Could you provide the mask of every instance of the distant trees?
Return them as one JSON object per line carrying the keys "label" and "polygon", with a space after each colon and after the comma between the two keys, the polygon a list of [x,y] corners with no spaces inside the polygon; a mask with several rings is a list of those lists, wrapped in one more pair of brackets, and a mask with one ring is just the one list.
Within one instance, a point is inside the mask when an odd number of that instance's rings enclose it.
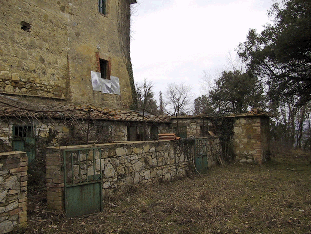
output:
{"label": "distant trees", "polygon": [[270,12],[270,16],[274,16],[274,25],[266,25],[265,29],[259,34],[253,29],[249,31],[246,42],[240,44],[238,52],[240,56],[246,64],[249,71],[267,81],[269,89],[268,94],[271,100],[277,102],[287,98],[297,97],[294,104],[303,105],[311,100],[311,29],[310,25],[311,19],[311,2],[303,0],[289,0],[281,2],[283,4],[274,4]]}
{"label": "distant trees", "polygon": [[198,115],[202,114],[207,115],[213,115],[215,113],[214,108],[208,95],[202,95],[194,100],[194,115]]}
{"label": "distant trees", "polygon": [[167,105],[173,110],[173,114],[176,115],[186,114],[190,109],[189,110],[190,98],[190,87],[187,86],[183,84],[177,84],[173,83],[168,85],[168,87],[166,91]]}
{"label": "distant trees", "polygon": [[244,73],[238,70],[232,71],[223,71],[220,77],[215,81],[215,85],[211,90],[208,95],[204,95],[196,99],[194,103],[195,109],[195,114],[207,114],[211,115],[216,114],[220,115],[234,113],[242,113],[252,108],[258,107],[262,107],[264,98],[263,93],[263,89],[262,85],[258,79],[254,76],[248,73]]}
{"label": "distant trees", "polygon": [[243,73],[237,70],[232,71],[223,71],[219,79],[215,81],[215,86],[210,92],[209,96],[212,104],[215,110],[219,113],[242,113],[253,107],[260,107],[263,100],[263,90],[262,86],[257,77],[251,74],[247,73]]}
{"label": "distant trees", "polygon": [[143,112],[143,116],[147,111],[150,114],[154,114],[154,115],[158,114],[158,107],[156,102],[154,98],[153,88],[153,84],[145,79],[143,83],[136,83],[136,87],[137,99],[138,110],[140,110]]}
{"label": "distant trees", "polygon": [[262,32],[258,33],[252,28],[247,35],[247,40],[239,45],[238,53],[247,66],[247,70],[255,76],[258,76],[265,84],[267,88],[267,107],[273,112],[274,116],[272,124],[272,131],[274,139],[281,141],[287,146],[295,146],[299,148],[303,146],[304,142],[310,142],[307,135],[303,136],[306,128],[306,121],[310,111],[309,107],[311,99],[311,29],[310,25],[311,19],[311,2],[303,0],[285,0],[280,3],[274,4],[270,12],[270,16],[274,17],[274,24],[266,26]]}

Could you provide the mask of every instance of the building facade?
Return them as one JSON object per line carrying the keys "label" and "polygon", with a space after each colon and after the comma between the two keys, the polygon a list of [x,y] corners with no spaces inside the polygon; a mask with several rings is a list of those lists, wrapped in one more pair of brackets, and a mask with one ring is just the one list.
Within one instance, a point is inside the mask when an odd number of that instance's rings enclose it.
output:
{"label": "building facade", "polygon": [[34,102],[46,102],[41,98],[45,98],[63,103],[88,104],[103,107],[123,109],[128,109],[133,101],[134,86],[130,56],[130,24],[131,4],[135,3],[135,0],[93,0],[89,1],[77,0],[61,0],[57,1],[39,0],[8,1],[1,1],[0,16],[1,21],[0,30],[0,93],[7,95],[13,95],[17,98],[22,98]]}

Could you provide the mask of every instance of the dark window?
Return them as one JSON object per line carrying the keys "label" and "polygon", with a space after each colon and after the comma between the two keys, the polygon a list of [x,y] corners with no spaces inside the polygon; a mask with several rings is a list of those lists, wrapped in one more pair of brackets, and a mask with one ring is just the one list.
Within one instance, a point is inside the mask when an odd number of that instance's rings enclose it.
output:
{"label": "dark window", "polygon": [[99,0],[99,5],[98,3],[99,8],[99,12],[102,14],[106,15],[107,13],[107,0]]}
{"label": "dark window", "polygon": [[13,131],[14,138],[18,138],[33,137],[33,127],[31,126],[14,126]]}
{"label": "dark window", "polygon": [[100,68],[101,78],[106,79],[110,79],[110,72],[109,65],[109,61],[103,59],[99,59],[100,64]]}

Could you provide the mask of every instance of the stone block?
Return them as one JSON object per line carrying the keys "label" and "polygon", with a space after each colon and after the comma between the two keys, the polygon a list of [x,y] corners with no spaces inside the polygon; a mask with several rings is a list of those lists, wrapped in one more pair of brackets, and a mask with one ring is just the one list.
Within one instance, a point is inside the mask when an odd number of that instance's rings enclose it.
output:
{"label": "stone block", "polygon": [[1,79],[4,80],[2,79],[6,80],[10,79],[10,73],[7,71],[1,71],[0,74],[0,79]]}
{"label": "stone block", "polygon": [[111,183],[110,182],[107,182],[103,183],[103,188],[106,189],[110,187],[111,185]]}
{"label": "stone block", "polygon": [[12,73],[12,80],[15,81],[19,81],[20,79],[19,78],[19,74],[17,73]]}
{"label": "stone block", "polygon": [[112,163],[111,165],[110,163],[106,165],[104,171],[104,173],[105,177],[110,178],[110,177],[114,177],[116,173],[114,167],[113,168]]}
{"label": "stone block", "polygon": [[142,152],[142,148],[135,147],[134,149],[133,147],[133,153],[136,154],[141,154]]}
{"label": "stone block", "polygon": [[5,221],[0,223],[0,233],[7,233],[12,231],[14,227],[13,224],[14,223],[8,220]]}
{"label": "stone block", "polygon": [[136,184],[140,182],[141,178],[139,173],[137,172],[136,171],[134,178],[134,184]]}
{"label": "stone block", "polygon": [[146,152],[144,153],[149,152],[150,148],[150,145],[149,144],[145,144],[144,146],[143,144],[143,152]]}
{"label": "stone block", "polygon": [[24,182],[28,180],[28,176],[21,176],[20,178],[20,182]]}
{"label": "stone block", "polygon": [[13,176],[9,177],[9,178],[5,180],[4,187],[6,189],[10,189],[16,187],[17,183],[18,183],[18,179],[17,176]]}
{"label": "stone block", "polygon": [[26,224],[27,222],[27,213],[25,210],[24,212],[20,212],[19,217],[19,224],[22,226]]}
{"label": "stone block", "polygon": [[119,156],[123,156],[127,154],[127,150],[124,146],[124,148],[117,148],[116,151],[116,155]]}
{"label": "stone block", "polygon": [[10,211],[16,208],[18,208],[18,204],[19,206],[18,201],[14,201],[16,202],[10,203],[10,204],[6,206],[6,212]]}
{"label": "stone block", "polygon": [[143,164],[142,162],[138,161],[133,165],[134,171],[138,172],[142,170],[144,165]]}
{"label": "stone block", "polygon": [[15,215],[18,215],[20,211],[20,208],[16,208],[8,212],[9,216],[11,216],[11,217]]}
{"label": "stone block", "polygon": [[3,190],[5,191],[0,192],[0,203],[4,203],[5,202],[8,191],[7,190]]}
{"label": "stone block", "polygon": [[148,180],[151,178],[151,174],[150,170],[147,170],[146,172],[145,170],[144,177],[147,181]]}
{"label": "stone block", "polygon": [[5,92],[8,93],[13,93],[14,91],[14,89],[12,85],[6,85],[5,88]]}

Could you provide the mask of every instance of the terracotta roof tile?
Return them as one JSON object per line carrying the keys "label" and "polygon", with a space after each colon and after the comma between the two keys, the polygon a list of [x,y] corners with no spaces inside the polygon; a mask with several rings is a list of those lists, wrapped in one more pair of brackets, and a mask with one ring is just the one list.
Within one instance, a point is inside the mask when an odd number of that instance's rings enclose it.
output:
{"label": "terracotta roof tile", "polygon": [[170,122],[170,116],[160,116],[148,115],[144,116],[137,111],[129,110],[120,110],[104,108],[98,108],[93,106],[87,105],[80,105],[76,106],[72,104],[62,105],[58,103],[46,105],[33,105],[27,102],[18,101],[13,98],[8,97],[0,95],[0,116],[5,117],[28,117],[41,118],[45,117],[56,118],[73,118],[83,119],[88,118],[100,120],[128,121],[149,122]]}

